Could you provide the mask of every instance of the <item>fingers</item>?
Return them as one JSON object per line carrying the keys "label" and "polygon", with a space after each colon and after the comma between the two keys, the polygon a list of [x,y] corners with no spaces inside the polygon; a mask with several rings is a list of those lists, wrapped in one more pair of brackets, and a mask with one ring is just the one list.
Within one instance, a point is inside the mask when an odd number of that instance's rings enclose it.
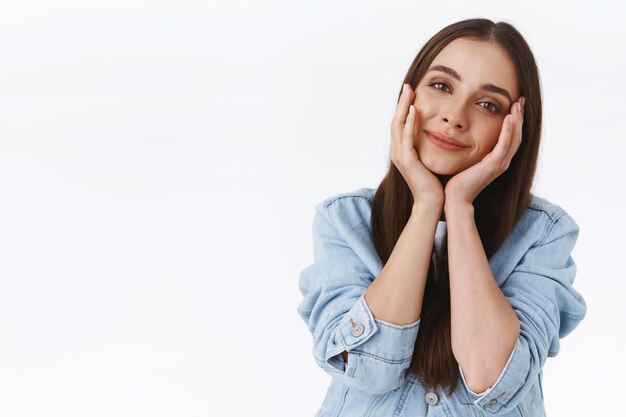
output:
{"label": "fingers", "polygon": [[414,92],[408,84],[403,84],[403,91],[397,106],[392,122],[391,130],[393,145],[398,147],[400,147],[408,113],[409,113],[409,106],[414,98]]}
{"label": "fingers", "polygon": [[402,141],[401,146],[405,152],[410,152],[414,145],[414,137],[417,126],[416,115],[416,110],[412,103],[409,107],[409,113],[406,120],[403,131],[402,136]]}
{"label": "fingers", "polygon": [[512,114],[513,118],[512,122],[514,127],[512,132],[511,143],[509,147],[509,161],[518,149],[521,144],[522,140],[523,113],[523,106],[525,99],[524,97],[520,97],[520,99],[513,105]]}
{"label": "fingers", "polygon": [[524,117],[524,113],[525,97],[520,97],[519,101],[518,102],[520,103],[519,108],[519,116],[518,131],[516,137],[516,138],[520,144],[523,139],[522,134],[523,130],[522,132]]}
{"label": "fingers", "polygon": [[503,123],[498,141],[492,152],[495,162],[498,167],[496,170],[498,174],[507,170],[512,159],[521,144],[522,136],[523,111],[522,104],[524,100],[523,97],[511,105],[511,113],[506,116]]}
{"label": "fingers", "polygon": [[510,142],[512,130],[512,114],[507,114],[504,119],[503,122],[498,140],[494,148],[491,153],[496,161],[498,162],[504,159],[508,150]]}

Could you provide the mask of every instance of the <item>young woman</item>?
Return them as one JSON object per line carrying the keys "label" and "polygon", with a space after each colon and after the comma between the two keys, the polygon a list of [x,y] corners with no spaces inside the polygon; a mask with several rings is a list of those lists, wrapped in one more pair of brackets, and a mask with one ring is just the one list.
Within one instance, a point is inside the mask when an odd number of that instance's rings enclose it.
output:
{"label": "young woman", "polygon": [[329,197],[317,205],[313,225],[314,263],[301,272],[299,284],[304,298],[297,309],[313,336],[313,358],[333,378],[317,416],[481,416],[492,415],[533,417],[544,416],[542,369],[547,357],[558,354],[559,340],[571,332],[586,315],[586,302],[573,287],[576,267],[571,255],[580,228],[562,207],[530,193],[539,149],[542,115],[540,83],[534,56],[520,33],[510,24],[471,18],[445,27],[424,45],[407,72],[391,125],[390,168],[377,189],[363,188]]}

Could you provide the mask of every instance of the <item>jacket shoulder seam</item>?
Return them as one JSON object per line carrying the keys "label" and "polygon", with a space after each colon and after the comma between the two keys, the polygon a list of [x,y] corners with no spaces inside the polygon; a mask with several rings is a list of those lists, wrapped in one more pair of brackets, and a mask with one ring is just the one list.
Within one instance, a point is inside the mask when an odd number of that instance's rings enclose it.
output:
{"label": "jacket shoulder seam", "polygon": [[542,237],[535,246],[541,246],[550,242],[546,242],[548,238],[548,237],[551,233],[553,228],[560,219],[565,219],[568,215],[568,213],[567,213],[563,211],[563,212],[559,214],[556,218],[549,222],[544,233]]}
{"label": "jacket shoulder seam", "polygon": [[368,197],[360,195],[344,195],[340,196],[332,197],[329,199],[325,200],[324,206],[327,208],[332,204],[340,200],[348,198],[361,198],[371,202],[371,201]]}
{"label": "jacket shoulder seam", "polygon": [[531,247],[537,247],[545,244],[554,226],[558,220],[567,215],[567,212],[561,207],[533,194],[532,196],[528,208],[536,212],[541,212],[547,217],[548,221],[544,228],[542,235]]}
{"label": "jacket shoulder seam", "polygon": [[540,211],[545,213],[553,222],[557,220],[566,213],[562,208],[554,204],[550,203],[545,203],[541,201],[548,201],[537,196],[533,195],[529,204],[528,208],[536,211]]}
{"label": "jacket shoulder seam", "polygon": [[364,189],[360,189],[354,191],[337,194],[326,198],[323,202],[324,207],[328,207],[333,203],[341,199],[348,198],[362,198],[371,202],[372,201],[371,197],[364,192]]}
{"label": "jacket shoulder seam", "polygon": [[329,197],[323,201],[323,205],[324,209],[325,209],[332,224],[336,227],[337,223],[337,219],[335,217],[335,213],[333,208],[337,208],[332,204],[341,200],[346,199],[350,199],[359,198],[367,201],[371,203],[371,198],[367,195],[363,193],[363,189],[339,194]]}

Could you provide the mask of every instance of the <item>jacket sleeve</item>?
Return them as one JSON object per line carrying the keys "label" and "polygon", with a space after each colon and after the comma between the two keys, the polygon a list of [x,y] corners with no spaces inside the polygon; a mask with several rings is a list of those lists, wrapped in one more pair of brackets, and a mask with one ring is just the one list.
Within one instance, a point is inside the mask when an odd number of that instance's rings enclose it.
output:
{"label": "jacket sleeve", "polygon": [[520,334],[510,356],[499,377],[491,388],[479,394],[470,390],[459,365],[461,376],[465,387],[472,397],[475,405],[490,414],[497,415],[506,413],[513,409],[521,402],[537,380],[539,374],[548,356],[556,356],[560,348],[559,339],[569,334],[580,322],[586,314],[586,304],[583,298],[573,287],[576,271],[576,266],[571,254],[579,232],[579,226],[566,212],[553,222],[543,241],[530,248],[524,255],[513,271],[500,287],[520,321]]}
{"label": "jacket sleeve", "polygon": [[[328,207],[318,203],[313,223],[314,263],[300,272],[299,287],[304,298],[298,306],[298,314],[304,319],[313,338],[313,356],[318,365],[331,376],[350,386],[366,392],[377,394],[397,389],[404,383],[405,372],[409,367],[419,327],[419,319],[413,323],[400,326],[374,318],[364,298],[364,293],[375,277],[347,243],[331,220]],[[344,351],[348,352],[347,367],[342,355]]]}

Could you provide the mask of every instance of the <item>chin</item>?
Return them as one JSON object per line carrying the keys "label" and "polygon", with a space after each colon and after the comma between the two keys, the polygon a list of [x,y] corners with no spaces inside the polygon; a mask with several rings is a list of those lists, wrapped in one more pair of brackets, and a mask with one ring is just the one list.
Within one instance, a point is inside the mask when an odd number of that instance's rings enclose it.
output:
{"label": "chin", "polygon": [[438,158],[433,159],[426,157],[421,161],[424,166],[430,171],[435,174],[440,175],[455,175],[464,169],[457,164],[452,164],[450,160],[442,160]]}

